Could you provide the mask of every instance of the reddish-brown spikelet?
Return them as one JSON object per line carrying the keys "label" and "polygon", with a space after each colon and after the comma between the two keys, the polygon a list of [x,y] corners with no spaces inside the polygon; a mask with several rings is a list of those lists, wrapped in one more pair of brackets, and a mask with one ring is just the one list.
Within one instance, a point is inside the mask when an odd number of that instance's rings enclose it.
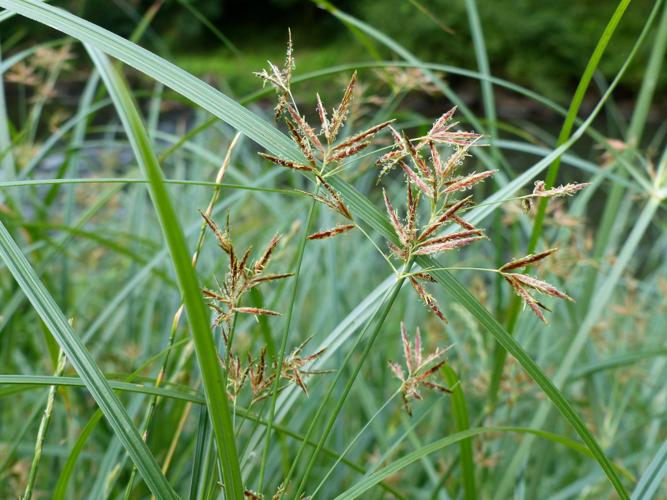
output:
{"label": "reddish-brown spikelet", "polygon": [[204,296],[217,300],[224,303],[230,303],[229,299],[211,290],[207,289],[202,289],[202,292]]}
{"label": "reddish-brown spikelet", "polygon": [[517,282],[512,274],[502,274],[503,276],[510,284],[519,297],[523,299],[524,303],[528,305],[538,317],[542,321],[546,324],[548,323],[544,315],[540,309],[541,304],[534,299],[521,285],[521,284]]}
{"label": "reddish-brown spikelet", "polygon": [[389,364],[390,368],[394,374],[399,380],[404,381],[405,381],[405,375],[402,368],[398,363],[392,362],[390,360]]}
{"label": "reddish-brown spikelet", "polygon": [[[439,384],[433,383],[429,381],[423,381],[422,384],[431,389],[437,390],[437,391],[449,394],[451,394],[454,392],[452,390]],[[446,362],[444,361],[440,363],[439,363],[436,369],[440,369]]]}
{"label": "reddish-brown spikelet", "polygon": [[543,197],[545,198],[552,197],[571,196],[591,184],[589,183],[570,183],[547,189],[546,188],[544,181],[535,181],[532,195],[536,197]]}
{"label": "reddish-brown spikelet", "polygon": [[416,330],[415,340],[414,353],[415,363],[417,367],[422,366],[422,353],[421,334],[420,329],[418,326]]}
{"label": "reddish-brown spikelet", "polygon": [[445,316],[439,308],[437,303],[433,297],[431,296],[413,276],[409,278],[413,287],[421,299],[429,309],[431,309],[443,322],[447,323]]}
{"label": "reddish-brown spikelet", "polygon": [[324,135],[330,145],[332,141],[330,130],[330,125],[327,117],[327,113],[319,94],[316,94],[317,102],[317,111],[320,119],[321,125],[321,131]]}
{"label": "reddish-brown spikelet", "polygon": [[389,120],[374,126],[349,138],[345,140],[335,147],[334,146],[333,151],[337,151],[348,147],[359,142],[366,140],[371,138],[394,121],[396,120]]}
{"label": "reddish-brown spikelet", "polygon": [[449,241],[468,238],[474,236],[483,236],[483,230],[479,229],[473,229],[471,230],[460,231],[446,235],[436,237],[425,240],[420,242],[418,246],[423,246],[430,245],[447,242]]}
{"label": "reddish-brown spikelet", "polygon": [[443,179],[447,179],[461,164],[463,160],[468,154],[468,150],[472,147],[474,143],[470,142],[472,143],[462,146],[458,146],[455,152],[448,158],[446,163],[443,168],[442,173]]}
{"label": "reddish-brown spikelet", "polygon": [[[425,380],[427,378],[431,375],[437,372],[446,362],[446,360],[442,360],[420,374],[416,378],[417,380],[425,385],[429,386],[431,384],[436,387],[443,387],[436,384],[434,384]],[[451,392],[450,390],[443,388],[445,392]]]}
{"label": "reddish-brown spikelet", "polygon": [[464,238],[440,243],[421,246],[415,251],[415,255],[428,255],[454,249],[461,248],[481,239],[485,237],[472,237],[470,238]]}
{"label": "reddish-brown spikelet", "polygon": [[416,236],[416,216],[418,205],[418,201],[417,197],[414,197],[410,185],[408,184],[406,189],[407,193],[407,218],[405,230],[407,234],[410,241],[414,240]]}
{"label": "reddish-brown spikelet", "polygon": [[402,138],[403,148],[408,154],[411,158],[423,177],[428,179],[432,177],[432,173],[426,163],[415,148],[407,135],[403,131]]}
{"label": "reddish-brown spikelet", "polygon": [[483,181],[497,172],[497,170],[492,170],[479,173],[474,173],[459,179],[451,183],[444,191],[446,193],[450,193],[464,190],[469,189],[476,184]]}
{"label": "reddish-brown spikelet", "polygon": [[366,141],[351,145],[347,147],[336,151],[328,158],[329,162],[333,162],[338,161],[351,156],[364,149],[372,143],[369,141]]}
{"label": "reddish-brown spikelet", "polygon": [[476,229],[475,226],[466,221],[458,215],[454,214],[451,218],[458,224],[462,227],[467,230],[472,230]]}
{"label": "reddish-brown spikelet", "polygon": [[315,147],[321,151],[325,150],[324,149],[320,141],[312,127],[308,124],[304,118],[293,108],[290,104],[287,109],[290,115],[297,125],[297,126],[301,131],[310,141]]}
{"label": "reddish-brown spikelet", "polygon": [[326,239],[349,231],[357,227],[353,224],[348,224],[346,225],[339,225],[333,228],[315,233],[308,236],[307,239],[310,240]]}
{"label": "reddish-brown spikelet", "polygon": [[242,258],[238,263],[237,272],[240,276],[243,273],[246,268],[250,255],[252,247],[249,247],[244,254]]}
{"label": "reddish-brown spikelet", "polygon": [[403,161],[399,161],[399,164],[403,170],[410,181],[414,184],[429,198],[433,198],[433,189],[429,186]]}
{"label": "reddish-brown spikelet", "polygon": [[295,190],[298,192],[306,196],[308,196],[321,203],[325,205],[335,212],[339,212],[340,211],[339,207],[335,201],[323,196],[317,195],[313,193],[305,191],[299,190]]}
{"label": "reddish-brown spikelet", "polygon": [[405,324],[402,321],[400,327],[401,337],[401,341],[403,348],[404,357],[406,364],[407,369],[409,374],[412,373],[415,367],[414,367],[412,359],[412,347],[407,335]]}
{"label": "reddish-brown spikelet", "polygon": [[441,157],[434,142],[430,141],[429,146],[431,154],[432,161],[435,168],[437,174],[439,178],[444,178],[442,162]]}
{"label": "reddish-brown spikelet", "polygon": [[331,141],[335,140],[336,136],[342,125],[346,120],[349,109],[353,91],[356,85],[357,77],[357,72],[355,71],[350,80],[339,105],[334,111],[331,121],[330,128]]}
{"label": "reddish-brown spikelet", "polygon": [[540,261],[551,255],[557,251],[557,248],[552,248],[536,254],[530,254],[524,257],[510,261],[498,269],[502,272],[522,268]]}
{"label": "reddish-brown spikelet", "polygon": [[395,144],[393,145],[405,154],[407,154],[407,151],[405,151],[405,146],[404,144],[402,135],[395,129],[391,126],[389,126],[389,128]]}
{"label": "reddish-brown spikelet", "polygon": [[521,284],[527,286],[547,295],[552,296],[574,302],[574,299],[566,294],[560,291],[548,283],[537,279],[527,275],[515,273],[511,273],[512,277]]}
{"label": "reddish-brown spikelet", "polygon": [[405,150],[401,135],[390,125],[388,126],[394,141],[394,149],[380,157],[376,162],[376,165],[383,167],[378,178],[380,178],[385,174],[392,169],[395,164],[407,154]]}
{"label": "reddish-brown spikelet", "polygon": [[292,73],[296,66],[295,61],[293,55],[293,45],[291,33],[291,29],[288,27],[288,40],[286,52],[286,56],[284,70],[285,77],[288,83],[291,81]]}
{"label": "reddish-brown spikelet", "polygon": [[412,274],[416,279],[429,282],[434,282],[436,281],[431,275],[426,272],[416,272]]}
{"label": "reddish-brown spikelet", "polygon": [[251,279],[248,286],[252,287],[256,286],[262,283],[283,279],[290,277],[294,275],[294,273],[283,273],[279,274],[271,274],[263,276],[256,277]]}
{"label": "reddish-brown spikelet", "polygon": [[282,159],[269,154],[259,152],[259,155],[277,165],[297,170],[304,171],[312,171],[315,169],[309,165],[305,165],[288,160]]}
{"label": "reddish-brown spikelet", "polygon": [[255,274],[261,273],[265,268],[270,259],[273,252],[277,246],[280,240],[280,236],[277,234],[272,237],[272,238],[261,256],[256,262],[254,266],[254,270]]}
{"label": "reddish-brown spikelet", "polygon": [[315,166],[316,162],[314,157],[310,146],[310,142],[306,139],[290,120],[285,119],[285,122],[292,138],[295,143],[299,148],[311,165]]}
{"label": "reddish-brown spikelet", "polygon": [[213,232],[220,247],[223,251],[229,255],[233,254],[233,250],[231,242],[227,236],[227,235],[222,232],[217,225],[207,214],[200,210],[200,213],[206,223]]}
{"label": "reddish-brown spikelet", "polygon": [[[425,229],[419,237],[419,241],[422,241],[427,238],[432,234],[438,231],[447,220],[454,219],[456,212],[471,202],[473,196],[469,196],[456,202],[450,207],[431,224]],[[466,228],[467,229],[475,229],[474,227]]]}
{"label": "reddish-brown spikelet", "polygon": [[479,140],[481,136],[478,134],[471,132],[451,131],[447,130],[452,127],[450,126],[443,130],[429,135],[427,139],[437,142],[461,146],[467,146],[472,144]]}
{"label": "reddish-brown spikelet", "polygon": [[392,225],[399,239],[403,245],[407,245],[409,241],[408,236],[399,220],[398,216],[393,207],[387,195],[386,190],[383,189],[383,195],[385,203],[386,208]]}
{"label": "reddish-brown spikelet", "polygon": [[456,105],[439,117],[433,124],[427,135],[429,136],[439,131],[445,130],[450,127],[445,128],[445,126],[449,120],[453,117],[457,109]]}
{"label": "reddish-brown spikelet", "polygon": [[393,255],[394,254],[397,258],[404,261],[407,260],[409,252],[407,248],[399,247],[390,242],[387,243],[389,249]]}
{"label": "reddish-brown spikelet", "polygon": [[351,220],[352,219],[352,215],[339,194],[322,176],[316,173],[316,177],[321,184],[326,190],[330,195],[334,201],[333,205],[338,212],[345,217]]}
{"label": "reddish-brown spikelet", "polygon": [[272,310],[262,308],[252,307],[236,307],[232,309],[234,312],[246,314],[257,315],[280,316],[280,313]]}

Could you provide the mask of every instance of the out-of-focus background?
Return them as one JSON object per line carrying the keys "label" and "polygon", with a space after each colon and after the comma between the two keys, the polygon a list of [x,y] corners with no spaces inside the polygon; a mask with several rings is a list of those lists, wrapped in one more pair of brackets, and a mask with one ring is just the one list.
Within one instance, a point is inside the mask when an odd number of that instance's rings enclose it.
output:
{"label": "out-of-focus background", "polygon": [[[301,73],[347,63],[395,58],[388,49],[357,30],[352,32],[325,10],[326,4],[304,0],[263,0],[251,3],[241,0],[169,0],[161,3],[148,0],[69,0],[60,3],[71,11],[124,37],[129,37],[143,14],[152,6],[161,5],[142,42],[143,46],[164,55],[188,71],[223,82],[240,95],[257,88],[257,80],[251,75],[265,64],[266,60],[280,60],[284,52],[287,28],[291,27]],[[547,2],[536,0],[478,0],[477,5],[492,74],[532,89],[551,98],[565,100],[571,95],[584,67],[617,3],[612,0],[555,0]],[[337,7],[376,27],[424,61],[472,69],[477,67],[468,15],[464,1],[436,0],[401,0],[363,1],[342,0],[334,3]],[[643,27],[652,4],[651,0],[634,0],[616,31],[600,66],[603,75],[613,75],[623,62],[639,30]],[[644,45],[626,73],[617,96],[631,101],[641,82],[650,47],[650,43]],[[53,32],[26,21],[11,39],[47,39]],[[520,114],[529,110],[508,101],[506,112]],[[451,75],[447,77],[456,88],[469,80]],[[477,99],[477,86],[464,93],[471,100]],[[661,75],[661,89],[665,90],[666,74]]]}
{"label": "out-of-focus background", "polygon": [[[185,499],[223,496],[200,374],[192,333],[178,311],[182,297],[163,231],[182,229],[202,287],[220,291],[230,264],[199,215],[210,204],[212,217],[222,228],[227,220],[239,255],[248,247],[251,262],[277,233],[284,235],[272,258],[268,273],[299,273],[299,278],[265,283],[244,297],[227,357],[221,327],[212,325],[221,363],[238,375],[217,395],[229,398],[230,422],[246,487],[271,498],[283,483],[293,496],[302,477],[305,493],[328,499],[373,480],[370,473],[391,468],[380,485],[370,484],[369,498],[535,498],[552,500],[614,498],[622,487],[644,500],[664,486],[667,292],[667,70],[667,6],[659,0],[259,0],[55,0],[47,3],[69,10],[69,26],[85,26],[81,18],[134,42],[210,84],[207,88],[175,67],[156,65],[149,76],[128,65],[87,52],[81,41],[6,10],[0,14],[0,221],[7,229],[0,239],[1,256],[24,254],[50,296],[51,311],[61,311],[119,398],[138,429],[148,433],[148,457],[158,462],[171,486]],[[305,240],[306,234],[350,222],[312,199],[316,183],[299,172],[274,165],[257,152],[289,151],[288,126],[274,117],[276,93],[253,73],[284,60],[290,29],[296,62],[291,89],[298,110],[319,131],[315,95],[319,93],[331,114],[356,68],[359,79],[339,142],[386,120],[419,142],[439,116],[457,104],[455,128],[484,134],[459,167],[461,175],[497,169],[497,173],[467,192],[480,206],[467,212],[488,238],[466,248],[443,252],[438,263],[457,279],[425,285],[449,321],[441,322],[406,283],[378,320],[399,264],[388,249],[389,222],[371,218],[385,212],[383,189],[404,215],[406,178],[399,168],[379,179],[376,159],[392,147],[392,136],[384,129],[368,148],[342,160],[331,178],[355,187],[354,229],[331,240]],[[118,439],[129,429],[110,426],[70,362],[58,372],[59,336],[42,321],[29,301],[45,297],[4,260],[0,261],[0,498],[13,498],[32,488],[39,498],[148,498],[150,493]],[[402,360],[401,321],[412,336],[421,327],[424,352],[447,348],[448,364],[431,379],[456,389],[454,397],[424,385],[409,417],[400,398],[403,385],[387,362]],[[558,247],[558,252],[527,272],[559,288],[577,301],[560,300],[552,288],[530,289],[544,301],[547,326],[527,309],[499,270],[503,264],[531,252]],[[282,340],[293,371],[278,369],[281,393],[272,413],[269,392],[254,394],[239,373],[263,364],[271,374]],[[145,182],[145,157],[156,157],[176,212],[161,226]],[[585,190],[548,201],[541,226],[535,204],[526,200],[549,171],[555,184],[586,183]],[[39,19],[44,4],[35,0],[0,0]],[[126,115],[135,102],[147,131],[140,142]],[[484,427],[475,436],[447,444],[445,439],[473,427]],[[364,355],[365,333],[376,327],[378,341]],[[274,308],[284,316],[249,314],[247,308]],[[118,40],[110,49],[136,54],[136,46]],[[229,152],[223,187],[214,183]],[[94,26],[83,33],[97,41],[102,32]],[[450,144],[441,146],[442,156],[461,151]],[[268,440],[263,432],[272,417],[276,426]],[[604,47],[599,62],[588,63],[597,47]],[[308,465],[314,442],[324,447]],[[497,339],[516,349],[507,357]],[[600,452],[613,464],[602,470]],[[295,383],[303,366],[304,389]],[[605,28],[614,32],[605,48]],[[567,407],[549,383],[561,389]],[[212,318],[221,311],[213,299]]]}

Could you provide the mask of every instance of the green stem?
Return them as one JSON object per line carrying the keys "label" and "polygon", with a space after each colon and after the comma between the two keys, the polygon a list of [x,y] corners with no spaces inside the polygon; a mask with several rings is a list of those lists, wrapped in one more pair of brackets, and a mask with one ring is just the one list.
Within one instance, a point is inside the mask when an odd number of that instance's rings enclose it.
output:
{"label": "green stem", "polygon": [[[297,297],[300,273],[306,246],[308,232],[314,219],[316,210],[317,202],[313,199],[310,206],[304,231],[304,234],[299,246],[293,286],[288,313],[286,319],[285,328],[281,340],[278,358],[276,360],[276,369],[275,378],[273,383],[272,394],[267,425],[265,433],[265,440],[260,467],[258,486],[258,491],[261,492],[263,488],[266,464],[270,445],[270,440],[275,418],[276,404],[279,391],[280,376],[280,372],[286,351],[287,341],[292,320],[295,302]],[[319,190],[319,186],[317,187],[316,194]]]}
{"label": "green stem", "polygon": [[[29,473],[28,480],[23,498],[23,500],[29,500],[31,499],[42,454],[43,447],[46,434],[51,418],[55,399],[56,386],[52,385],[49,389],[46,406],[39,427],[35,445],[35,452]],[[66,362],[66,358],[61,350],[60,352],[54,376],[58,377],[62,375]]]}
{"label": "green stem", "polygon": [[366,430],[390,403],[401,393],[400,387],[388,398],[368,420],[340,454],[333,465],[331,466],[329,470],[323,477],[311,496],[315,497],[321,488],[323,487],[327,480],[344,458],[353,446]]}
{"label": "green stem", "polygon": [[[349,378],[342,392],[337,398],[336,406],[330,414],[323,433],[316,448],[312,453],[294,498],[298,498],[304,488],[310,472],[332,429],[335,422],[362,367],[382,329],[383,324],[391,309],[406,278],[403,273],[408,273],[412,265],[412,259],[405,264],[402,274],[398,278],[394,286],[378,311],[367,323],[364,329],[358,337],[356,342],[348,352],[335,378],[317,411],[306,434],[305,439],[309,439],[316,423],[332,395],[337,383],[341,379],[352,359],[356,348],[364,337],[366,331],[375,319],[375,325],[367,344]],[[290,470],[287,480],[289,479],[299,461],[300,456],[304,446],[302,446]]]}
{"label": "green stem", "polygon": [[[470,429],[470,425],[466,403],[462,387],[459,383],[459,379],[455,371],[448,365],[442,366],[442,372],[449,387],[452,387],[452,411],[455,423],[455,428],[457,432],[463,432]],[[476,484],[475,479],[475,468],[472,444],[472,438],[461,440],[460,445],[461,466],[463,478],[464,500],[473,500],[477,498]]]}
{"label": "green stem", "polygon": [[[590,83],[611,38],[631,0],[620,0],[599,41],[590,58],[579,82],[571,102],[564,122],[559,134],[556,146],[557,148],[569,141],[580,108]],[[506,350],[496,343],[494,355],[494,364],[492,370],[492,377],[487,397],[487,403],[491,410],[496,403],[499,386],[507,354]],[[532,253],[535,249],[541,235],[548,201],[547,199],[541,199],[538,206],[528,247],[527,253]],[[512,334],[516,325],[521,304],[521,300],[514,296],[509,309],[507,331]],[[560,167],[562,155],[558,155],[550,165],[547,172],[545,183],[547,190],[553,186]]]}

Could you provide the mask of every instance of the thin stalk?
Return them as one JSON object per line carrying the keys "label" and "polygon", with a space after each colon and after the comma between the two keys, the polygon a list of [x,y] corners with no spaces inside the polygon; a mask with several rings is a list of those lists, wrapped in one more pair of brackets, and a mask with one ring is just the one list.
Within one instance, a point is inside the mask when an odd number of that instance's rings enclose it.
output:
{"label": "thin stalk", "polygon": [[323,477],[318,485],[311,495],[314,498],[322,487],[323,487],[327,480],[357,441],[374,421],[395,398],[400,394],[401,390],[399,389],[395,391],[369,419],[348,444],[340,454],[335,462]]}
{"label": "thin stalk", "polygon": [[344,359],[342,365],[341,369],[339,369],[335,379],[330,386],[327,393],[322,400],[314,417],[310,418],[310,424],[304,436],[304,441],[298,451],[285,477],[285,484],[287,484],[295,471],[299,461],[305,450],[305,442],[309,442],[314,430],[316,423],[324,410],[327,402],[330,398],[338,382],[342,376],[343,369],[347,364],[351,358],[352,354],[360,343],[366,332],[382,309],[384,302],[391,297],[395,297],[400,289],[397,282],[394,287],[386,292],[385,297],[376,310],[367,320],[363,329],[357,337],[356,341]]}
{"label": "thin stalk", "polygon": [[[376,320],[375,315],[371,318],[353,346],[348,352],[335,378],[312,420],[305,439],[309,439],[315,424],[329,400],[339,380],[343,375],[351,361],[357,347],[363,338],[366,331],[375,319],[375,326],[365,347],[342,392],[337,397],[337,403],[330,415],[316,448],[312,453],[303,475],[295,496],[297,499],[302,492],[311,470],[330,433],[337,418],[362,367],[382,329],[383,324],[391,309],[397,297],[406,278],[404,274],[401,274],[378,312]],[[403,273],[408,273],[412,265],[412,259],[404,265]],[[298,455],[291,468],[292,471],[299,462]],[[288,474],[287,482],[291,474]]]}
{"label": "thin stalk", "polygon": [[[225,157],[215,179],[216,187],[213,192],[205,213],[207,217],[211,216],[213,209],[219,198],[221,190],[220,185],[231,161],[232,153],[241,135],[238,131],[234,136],[227,149]],[[155,386],[160,387],[166,375],[166,371],[170,356],[171,349],[175,341],[178,328],[184,309],[184,305],[182,302],[173,316],[169,335],[167,343],[167,351],[157,376]],[[142,431],[142,439],[146,442],[158,401],[158,397],[154,396],[151,400],[145,416],[145,421]],[[196,268],[198,260],[204,241],[206,233],[206,223],[202,222],[191,261],[193,268]],[[125,499],[128,500],[134,485],[134,481],[136,474],[136,467],[133,467],[131,475],[126,488]]]}
{"label": "thin stalk", "polygon": [[306,246],[308,232],[314,220],[317,203],[314,198],[310,205],[303,236],[299,245],[293,285],[289,308],[287,313],[284,331],[281,340],[278,356],[276,360],[276,372],[273,384],[271,400],[269,410],[269,416],[265,433],[265,439],[260,466],[258,486],[258,491],[262,492],[266,466],[270,444],[270,440],[275,418],[277,397],[279,392],[280,372],[285,355],[289,333],[293,316],[295,302],[297,297],[300,273]]}
{"label": "thin stalk", "polygon": [[[664,61],[667,50],[667,2],[663,7],[662,15],[642,83],[633,115],[627,132],[626,141],[630,147],[621,156],[622,160],[627,160],[630,156],[639,146],[658,80]],[[598,232],[597,231],[593,253],[595,259],[602,259],[609,250],[609,244],[613,228],[616,226],[617,214],[625,192],[624,185],[615,182],[607,198]],[[597,281],[598,270],[593,266],[589,271],[586,280],[581,307],[582,312],[587,310]],[[624,179],[628,176],[624,170],[618,173]],[[655,8],[659,6],[657,2]]]}
{"label": "thin stalk", "polygon": [[244,491],[226,392],[221,385],[223,377],[209,323],[209,313],[201,296],[197,277],[192,267],[184,237],[168,192],[163,182],[163,174],[138,110],[121,75],[113,70],[107,57],[89,45],[85,46],[100,72],[115,105],[135,154],[145,176],[150,180],[149,190],[162,232],[168,246],[183,298],[202,378],[217,445],[218,457],[224,472],[224,479],[227,495],[237,500],[243,500]]}
{"label": "thin stalk", "polygon": [[[51,385],[49,389],[46,406],[39,427],[35,445],[35,451],[28,478],[24,495],[22,500],[31,500],[38,470],[42,454],[44,442],[52,414],[56,390],[57,386]],[[58,377],[62,375],[66,364],[66,358],[61,349],[58,358],[57,366],[53,376]]]}
{"label": "thin stalk", "polygon": [[[627,266],[632,256],[636,254],[637,248],[650,224],[660,202],[656,198],[649,200],[636,220],[632,230],[626,239],[623,248],[616,261],[606,278],[599,288],[582,323],[559,364],[559,369],[552,378],[552,383],[556,386],[560,386],[566,382],[571,370],[586,342],[591,331],[598,322],[609,301],[616,286]],[[525,459],[533,440],[527,437],[517,449],[504,472],[500,484],[496,490],[499,498],[503,498],[511,489],[517,471]],[[542,403],[532,419],[531,424],[538,428],[542,428],[551,410],[551,406]],[[617,488],[617,492],[621,498],[628,498],[627,492]]]}
{"label": "thin stalk", "polygon": [[[452,411],[454,418],[456,432],[463,432],[470,429],[470,425],[465,397],[458,377],[455,371],[448,365],[444,365],[441,370],[447,383],[452,388]],[[475,465],[472,444],[472,438],[460,441],[460,451],[464,500],[473,500],[477,498],[477,492],[475,478]]]}
{"label": "thin stalk", "polygon": [[[557,148],[569,141],[582,103],[591,81],[610,40],[625,12],[631,0],[620,0],[618,5],[601,36],[585,68],[569,107],[565,120],[560,131],[556,146]],[[500,381],[508,351],[496,343],[493,360],[492,376],[487,395],[487,407],[492,408],[496,405]],[[535,249],[541,235],[548,201],[547,199],[540,199],[534,221],[528,248],[526,253],[532,253]],[[512,334],[516,325],[521,304],[521,300],[517,297],[513,297],[509,311],[507,323],[507,331]],[[550,165],[546,173],[545,184],[547,189],[553,187],[560,167],[562,155],[558,155]]]}

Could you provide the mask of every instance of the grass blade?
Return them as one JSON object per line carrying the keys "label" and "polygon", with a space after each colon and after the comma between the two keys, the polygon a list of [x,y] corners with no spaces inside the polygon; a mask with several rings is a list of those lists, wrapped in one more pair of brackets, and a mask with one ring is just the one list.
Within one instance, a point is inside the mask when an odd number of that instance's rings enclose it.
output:
{"label": "grass blade", "polygon": [[667,442],[665,440],[648,467],[642,475],[635,489],[632,493],[631,500],[649,500],[653,499],[656,493],[663,483],[663,480],[667,474]]}
{"label": "grass blade", "polygon": [[[301,156],[287,137],[220,92],[170,63],[139,47],[90,23],[57,8],[31,0],[0,0],[0,5],[55,28],[88,43],[120,59],[177,91],[209,111],[267,149],[272,154],[299,161]],[[556,387],[524,350],[495,319],[450,273],[438,271],[432,274],[440,284],[472,314],[494,337],[501,345],[511,353],[536,382],[585,442],[620,496],[626,499],[626,493],[615,470],[586,426]],[[332,185],[342,194],[357,217],[390,239],[394,239],[394,233],[388,221],[366,198],[350,185],[338,178],[331,178]],[[564,152],[582,135],[592,120],[593,113],[567,142],[547,156],[538,165],[542,168]],[[539,170],[536,165],[529,174],[521,175],[512,186],[517,189]],[[441,267],[431,259],[422,258],[417,262],[426,268]],[[493,210],[489,206],[481,208],[480,214]]]}
{"label": "grass blade", "polygon": [[134,462],[151,491],[160,498],[178,498],[160,470],[159,466],[143,441],[128,414],[106,380],[90,354],[74,332],[61,311],[2,223],[0,221],[0,256],[57,342],[101,409],[110,425]]}
{"label": "grass blade", "polygon": [[344,500],[356,498],[385,479],[425,456],[467,439],[490,432],[516,432],[526,434],[532,434],[566,446],[580,453],[587,455],[591,452],[580,444],[565,437],[537,429],[521,427],[482,427],[480,428],[473,428],[453,434],[422,447],[393,462],[389,465],[364,478],[352,487],[336,497],[336,500]]}
{"label": "grass blade", "polygon": [[[457,432],[461,432],[469,430],[470,426],[467,407],[462,387],[459,383],[459,379],[455,371],[448,365],[444,365],[442,369],[445,379],[449,387],[453,387],[452,398],[452,411]],[[472,439],[463,439],[460,444],[461,465],[463,478],[464,499],[471,500],[477,498],[474,457],[473,456]]]}
{"label": "grass blade", "polygon": [[149,190],[168,247],[178,280],[194,343],[206,396],[208,410],[214,432],[227,495],[238,500],[243,499],[243,486],[235,443],[233,424],[228,406],[223,375],[209,323],[209,315],[202,299],[198,282],[178,219],[163,180],[163,174],[138,111],[121,76],[114,70],[105,54],[92,47],[86,46],[112,98],[130,141],[137,160],[149,183]]}

